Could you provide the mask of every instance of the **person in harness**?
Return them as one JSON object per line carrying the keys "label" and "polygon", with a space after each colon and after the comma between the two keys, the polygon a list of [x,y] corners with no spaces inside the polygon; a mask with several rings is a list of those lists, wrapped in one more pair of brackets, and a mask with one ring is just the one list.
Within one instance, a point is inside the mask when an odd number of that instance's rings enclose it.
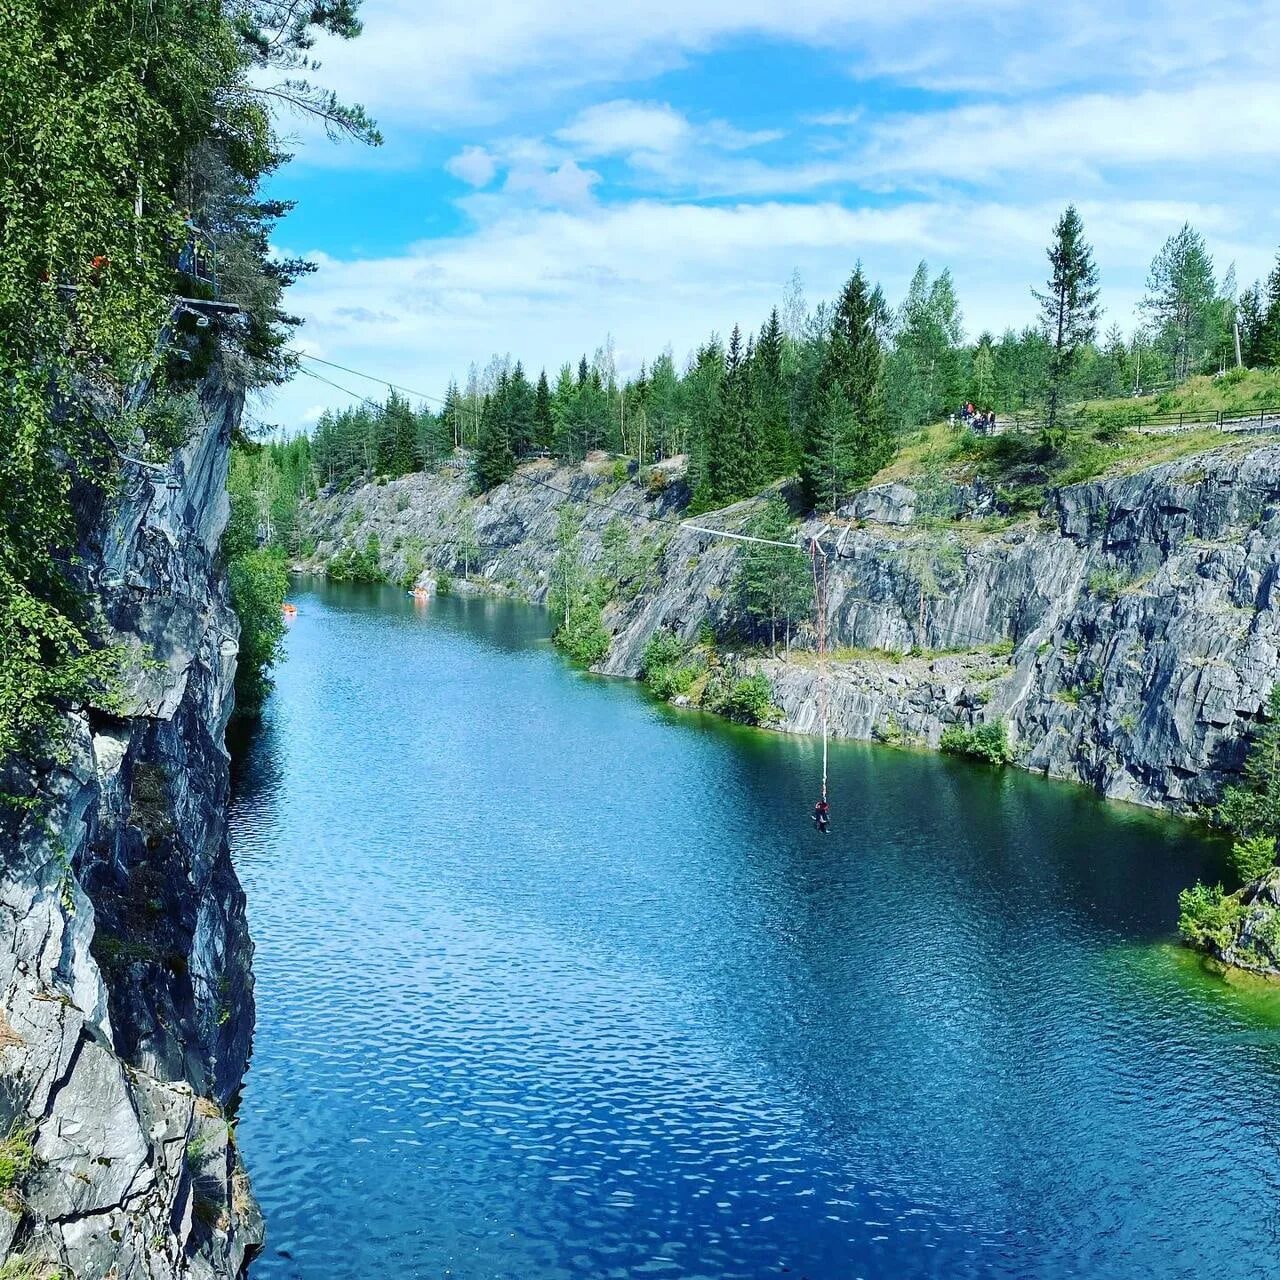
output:
{"label": "person in harness", "polygon": [[816,829],[824,834],[828,832],[829,826],[829,804],[824,796],[818,800],[813,809],[813,818]]}

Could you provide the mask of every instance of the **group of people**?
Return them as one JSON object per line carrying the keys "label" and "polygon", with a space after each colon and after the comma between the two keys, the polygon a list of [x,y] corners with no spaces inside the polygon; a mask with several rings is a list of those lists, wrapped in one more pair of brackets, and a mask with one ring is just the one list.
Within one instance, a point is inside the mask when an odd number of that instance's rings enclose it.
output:
{"label": "group of people", "polygon": [[980,433],[994,429],[996,424],[996,414],[993,410],[979,411],[972,402],[966,402],[958,414],[952,413],[949,417],[950,424],[954,426],[958,417],[962,424]]}

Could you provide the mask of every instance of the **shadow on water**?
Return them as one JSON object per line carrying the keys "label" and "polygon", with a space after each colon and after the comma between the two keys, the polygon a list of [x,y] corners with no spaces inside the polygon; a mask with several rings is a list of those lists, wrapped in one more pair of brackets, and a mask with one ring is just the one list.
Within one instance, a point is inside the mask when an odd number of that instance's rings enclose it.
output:
{"label": "shadow on water", "polygon": [[1218,1000],[1169,945],[1179,887],[1218,872],[1219,849],[1176,821],[1099,802],[1083,790],[926,754],[839,743],[831,750],[832,834],[824,839],[808,822],[819,771],[818,745],[658,706],[631,684],[583,676],[546,651],[546,615],[511,603],[466,597],[420,604],[392,590],[305,585],[275,693],[238,767],[232,833],[256,942],[260,1026],[238,1132],[270,1221],[271,1245],[254,1276],[668,1277],[849,1276],[1253,1276],[1276,1258],[1267,1223],[1233,1208],[1280,1190],[1280,1160],[1268,1121],[1280,1102],[1280,1052],[1274,1020],[1236,995]]}

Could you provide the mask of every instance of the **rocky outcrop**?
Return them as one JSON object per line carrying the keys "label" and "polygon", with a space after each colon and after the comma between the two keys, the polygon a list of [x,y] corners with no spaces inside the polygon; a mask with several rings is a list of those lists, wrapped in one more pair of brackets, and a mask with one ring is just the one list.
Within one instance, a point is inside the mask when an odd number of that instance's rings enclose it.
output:
{"label": "rocky outcrop", "polygon": [[0,1191],[0,1253],[49,1264],[71,1277],[236,1278],[262,1236],[262,1223],[234,1145],[232,1110],[247,1062],[253,1023],[251,956],[242,893],[230,861],[224,824],[229,771],[222,733],[231,710],[238,630],[216,557],[227,515],[226,482],[230,440],[242,403],[214,374],[202,385],[200,428],[164,469],[125,464],[113,495],[79,494],[82,581],[124,657],[121,706],[69,716],[51,758],[11,766],[1,788],[28,803],[4,812],[4,864],[0,874],[0,1109],[21,1170]]}
{"label": "rocky outcrop", "polygon": [[1210,927],[1192,927],[1190,943],[1216,960],[1229,967],[1258,974],[1271,979],[1280,978],[1280,868],[1274,868],[1262,877],[1221,900]]}
{"label": "rocky outcrop", "polygon": [[[801,539],[819,535],[828,558],[827,625],[836,656],[827,669],[832,731],[838,735],[937,744],[948,725],[1004,720],[1020,764],[1055,777],[1078,780],[1111,797],[1183,811],[1212,800],[1241,765],[1245,739],[1279,674],[1280,446],[1235,444],[1199,456],[1056,490],[1036,516],[1015,521],[996,514],[993,490],[979,483],[956,483],[945,504],[953,519],[920,522],[917,490],[901,483],[876,487],[852,499],[835,519],[803,525]],[[316,568],[341,545],[376,533],[393,576],[422,564],[461,573],[458,530],[472,531],[480,581],[539,602],[547,597],[558,508],[574,501],[583,519],[582,556],[590,566],[605,561],[604,532],[614,518],[628,529],[634,555],[652,559],[652,574],[605,612],[614,643],[599,668],[608,674],[637,675],[648,639],[661,628],[693,641],[705,622],[732,631],[739,546],[681,526],[678,484],[650,487],[618,477],[604,461],[574,469],[536,463],[481,499],[468,498],[464,473],[412,477],[321,498],[308,512]],[[767,671],[787,731],[816,729],[820,671],[809,653],[789,660],[740,655],[738,665]],[[740,530],[753,503],[699,518],[699,524]]]}

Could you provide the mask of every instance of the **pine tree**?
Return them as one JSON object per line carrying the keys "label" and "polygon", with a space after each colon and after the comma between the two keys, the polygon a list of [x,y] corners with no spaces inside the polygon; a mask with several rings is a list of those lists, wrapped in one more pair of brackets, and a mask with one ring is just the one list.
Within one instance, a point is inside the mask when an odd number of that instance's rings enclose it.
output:
{"label": "pine tree", "polygon": [[551,394],[545,368],[540,373],[535,393],[534,414],[534,441],[539,448],[548,449],[552,446],[554,427]]}
{"label": "pine tree", "polygon": [[1053,229],[1054,240],[1046,252],[1052,269],[1045,294],[1032,290],[1041,307],[1041,323],[1049,344],[1046,416],[1047,432],[1054,433],[1063,398],[1083,348],[1095,336],[1098,314],[1098,272],[1093,260],[1092,249],[1084,238],[1083,224],[1074,205],[1069,205]]}
{"label": "pine tree", "polygon": [[1152,319],[1157,343],[1165,352],[1173,379],[1181,381],[1206,366],[1210,359],[1216,292],[1212,260],[1200,235],[1187,223],[1180,231],[1168,239],[1151,266],[1143,308]]}

